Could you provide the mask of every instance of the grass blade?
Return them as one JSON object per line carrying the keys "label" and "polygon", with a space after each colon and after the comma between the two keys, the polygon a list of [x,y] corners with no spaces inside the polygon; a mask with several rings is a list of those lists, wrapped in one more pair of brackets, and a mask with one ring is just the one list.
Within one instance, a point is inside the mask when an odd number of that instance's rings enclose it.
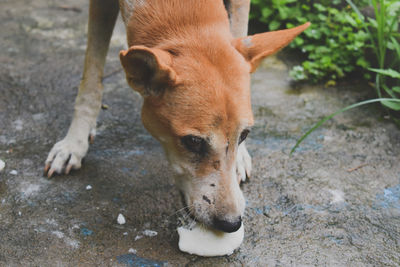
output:
{"label": "grass blade", "polygon": [[391,37],[392,44],[396,51],[398,59],[399,57],[400,59],[400,45],[398,41],[393,37]]}
{"label": "grass blade", "polygon": [[[392,89],[391,89],[387,86],[385,85],[387,84],[382,84],[382,88],[385,90],[388,95],[394,99],[397,99],[396,95],[393,93]],[[383,100],[382,104],[385,103]],[[396,103],[395,103],[396,105],[398,104]]]}
{"label": "grass blade", "polygon": [[360,11],[354,3],[350,0],[346,0],[346,2],[350,5],[357,15],[362,22],[365,22],[365,18],[364,17]]}
{"label": "grass blade", "polygon": [[392,69],[383,69],[369,68],[369,70],[380,74],[382,75],[389,76],[393,78],[400,79],[400,72],[398,72]]}
{"label": "grass blade", "polygon": [[343,108],[325,117],[314,125],[311,129],[306,132],[296,143],[290,152],[290,156],[295,151],[302,141],[306,138],[315,130],[328,120],[343,112],[360,106],[377,102],[381,102],[383,101],[400,103],[400,99],[384,98],[380,98],[376,99],[372,99],[356,103]]}

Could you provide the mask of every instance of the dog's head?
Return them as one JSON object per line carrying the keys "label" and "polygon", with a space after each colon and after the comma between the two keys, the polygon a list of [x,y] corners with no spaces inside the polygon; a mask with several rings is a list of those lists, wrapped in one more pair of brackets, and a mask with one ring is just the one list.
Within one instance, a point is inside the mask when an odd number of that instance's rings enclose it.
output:
{"label": "dog's head", "polygon": [[274,53],[286,45],[309,25],[303,25],[292,29],[255,35],[233,40],[229,40],[222,38],[214,40],[213,45],[199,43],[166,45],[155,48],[150,48],[143,46],[132,46],[128,51],[121,51],[120,58],[126,73],[128,83],[144,97],[142,112],[142,120],[145,127],[163,146],[169,161],[176,174],[176,182],[182,193],[192,215],[200,222],[231,233],[240,227],[245,204],[244,198],[239,186],[236,170],[236,160],[239,147],[246,137],[253,122],[250,97],[250,73],[254,71],[263,58]]}

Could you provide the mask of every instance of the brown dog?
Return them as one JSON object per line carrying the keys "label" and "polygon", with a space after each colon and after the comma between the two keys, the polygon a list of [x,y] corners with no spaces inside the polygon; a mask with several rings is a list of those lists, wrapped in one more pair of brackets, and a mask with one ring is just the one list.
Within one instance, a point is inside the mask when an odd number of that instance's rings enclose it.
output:
{"label": "brown dog", "polygon": [[198,221],[226,232],[236,231],[240,226],[245,204],[239,185],[251,173],[251,160],[244,143],[253,121],[250,99],[250,73],[254,71],[263,58],[276,52],[307,28],[307,24],[292,29],[255,35],[246,37],[249,6],[251,0],[119,0],[119,6],[117,0],[91,0],[88,39],[83,77],[75,105],[75,113],[69,130],[65,138],[54,145],[47,158],[45,170],[50,178],[55,173],[69,173],[71,169],[78,169],[88,149],[88,137],[93,140],[96,124],[96,119],[101,105],[102,89],[101,80],[110,38],[117,15],[120,8],[126,28],[129,50],[119,52],[129,85],[143,96],[142,120],[145,127],[163,146],[169,161],[176,174],[176,182],[182,192],[191,213]]}

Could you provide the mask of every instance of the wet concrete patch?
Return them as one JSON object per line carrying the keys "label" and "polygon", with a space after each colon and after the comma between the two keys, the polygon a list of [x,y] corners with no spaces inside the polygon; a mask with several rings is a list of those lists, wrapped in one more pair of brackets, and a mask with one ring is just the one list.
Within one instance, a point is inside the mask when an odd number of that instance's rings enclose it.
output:
{"label": "wet concrete patch", "polygon": [[118,263],[122,263],[127,265],[129,267],[159,267],[168,266],[167,262],[156,261],[148,259],[142,258],[134,254],[126,254],[118,256],[117,255],[117,259]]}
{"label": "wet concrete patch", "polygon": [[85,228],[82,228],[80,229],[81,235],[86,236],[91,236],[93,233],[93,231],[89,229]]}
{"label": "wet concrete patch", "polygon": [[384,189],[383,193],[377,195],[376,201],[374,206],[378,208],[398,210],[397,211],[400,215],[400,184],[398,184],[398,185]]}

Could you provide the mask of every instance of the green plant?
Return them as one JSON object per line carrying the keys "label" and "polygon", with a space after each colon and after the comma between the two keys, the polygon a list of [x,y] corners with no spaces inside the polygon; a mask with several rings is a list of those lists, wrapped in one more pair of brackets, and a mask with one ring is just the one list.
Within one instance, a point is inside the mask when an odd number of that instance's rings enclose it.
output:
{"label": "green plant", "polygon": [[[376,69],[370,68],[370,70],[376,72],[377,74],[377,84],[381,83],[382,79],[379,78],[378,75],[388,76],[397,79],[397,84],[399,84],[400,80],[400,72],[398,72],[392,69]],[[387,94],[393,99],[395,99],[399,100],[400,90],[400,86],[394,86],[390,88],[386,84],[382,83],[382,86]],[[391,101],[381,101],[381,104],[385,106],[390,109],[397,111],[400,111],[400,103],[398,103]],[[378,92],[379,88],[378,85],[376,85]]]}
{"label": "green plant", "polygon": [[[394,99],[400,99],[400,73],[390,68],[394,67],[400,70],[400,45],[398,40],[400,36],[398,32],[399,28],[400,12],[400,2],[391,0],[371,0],[374,9],[375,19],[371,18],[366,19],[362,14],[354,3],[350,0],[346,0],[355,11],[360,20],[363,22],[363,26],[368,35],[370,42],[378,63],[378,68],[369,68],[369,70],[376,73],[375,86],[378,97],[386,95]],[[396,111],[400,110],[400,103],[383,101],[381,103],[388,108]],[[392,56],[390,61],[386,60],[388,49]]]}
{"label": "green plant", "polygon": [[[399,37],[398,30],[400,6],[400,2],[392,1],[385,2],[385,0],[372,0],[372,4],[374,9],[376,20],[369,17],[369,23],[367,23],[355,4],[350,0],[346,0],[355,11],[361,20],[370,40],[377,58],[379,68],[369,68],[369,70],[376,73],[376,81],[375,86],[379,98],[365,101],[353,104],[342,109],[327,116],[318,122],[299,139],[291,150],[290,154],[292,154],[302,141],[311,133],[325,122],[338,114],[356,107],[376,102],[379,102],[386,107],[395,111],[400,111],[400,72],[390,68],[394,66],[396,69],[400,69],[400,46],[398,41]],[[387,63],[385,61],[388,49],[393,51],[391,60]],[[400,127],[400,119],[392,117],[396,124]],[[381,98],[382,94],[387,94],[390,98]],[[389,65],[387,69],[385,64]],[[383,93],[380,88],[384,89]]]}
{"label": "green plant", "polygon": [[[289,74],[296,80],[305,80],[313,82],[318,82],[330,80],[337,80],[356,70],[365,69],[371,66],[366,58],[365,53],[365,44],[368,39],[368,35],[359,17],[344,1],[338,0],[321,0],[317,1],[311,0],[252,0],[252,7],[251,18],[256,19],[268,26],[270,30],[275,30],[283,28],[289,28],[309,21],[312,23],[309,29],[294,40],[289,47],[300,51],[306,56],[306,60],[302,62],[301,66],[295,66]],[[365,6],[366,1],[358,1]],[[366,77],[369,78],[370,74],[366,72]]]}

